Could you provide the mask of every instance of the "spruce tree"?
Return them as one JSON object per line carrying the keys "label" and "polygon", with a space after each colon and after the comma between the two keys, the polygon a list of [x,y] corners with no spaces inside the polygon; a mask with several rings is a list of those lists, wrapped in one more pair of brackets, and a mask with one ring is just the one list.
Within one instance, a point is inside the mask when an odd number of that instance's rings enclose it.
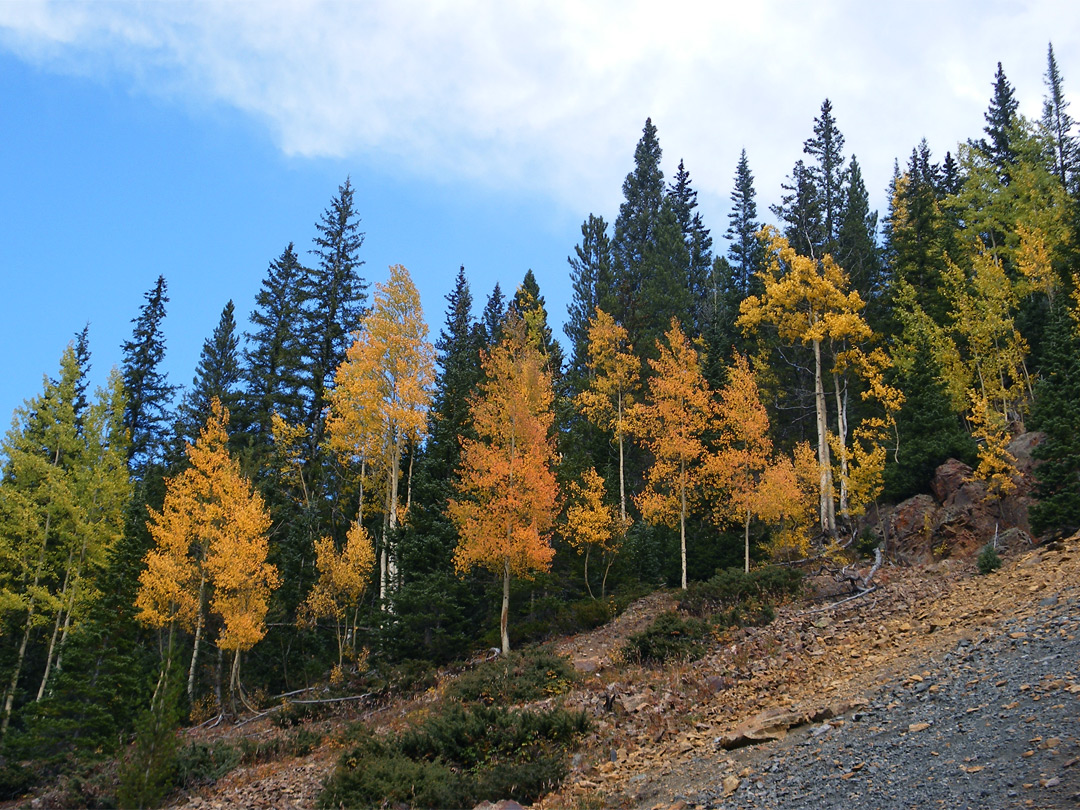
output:
{"label": "spruce tree", "polygon": [[1015,97],[1013,88],[1004,73],[1000,62],[998,62],[994,82],[994,91],[988,110],[984,115],[986,122],[984,130],[987,137],[979,141],[979,146],[995,168],[1002,182],[1008,184],[1010,173],[1010,167],[1016,163],[1018,155],[1013,141],[1013,130],[1017,122],[1018,102]]}
{"label": "spruce tree", "polygon": [[1034,457],[1042,462],[1035,469],[1036,484],[1035,494],[1040,501],[1030,509],[1031,526],[1038,535],[1050,531],[1070,532],[1080,527],[1080,342],[1075,323],[1061,304],[1051,311],[1043,343],[1042,376],[1036,387],[1031,422],[1033,427],[1046,433],[1045,441],[1034,450]]}
{"label": "spruce tree", "polygon": [[812,171],[800,159],[795,165],[790,176],[782,186],[785,192],[779,205],[771,206],[771,210],[783,224],[783,233],[788,242],[802,255],[820,258],[827,236],[825,232],[821,196]]}
{"label": "spruce tree", "polygon": [[307,423],[315,447],[319,444],[323,430],[323,414],[327,401],[328,388],[332,386],[334,374],[345,358],[353,339],[352,333],[359,329],[365,309],[367,284],[358,273],[363,264],[358,255],[364,239],[354,207],[354,190],[348,177],[316,225],[313,253],[318,261],[305,275],[303,286],[302,334],[304,357],[303,382],[307,397]]}
{"label": "spruce tree", "polygon": [[590,214],[581,227],[582,240],[575,248],[575,255],[567,258],[571,269],[572,298],[568,308],[568,317],[564,327],[564,332],[570,341],[571,353],[567,375],[571,385],[575,390],[581,390],[586,373],[586,367],[589,324],[598,306],[604,308],[610,295],[611,283],[611,241],[607,234],[607,224],[602,217]]}
{"label": "spruce tree", "polygon": [[238,388],[241,376],[234,304],[230,299],[223,309],[218,322],[211,336],[205,341],[191,386],[179,408],[178,432],[181,437],[193,443],[211,413],[211,402],[216,399],[233,414],[237,412],[240,395]]}
{"label": "spruce tree", "polygon": [[562,375],[563,356],[561,346],[553,336],[552,331],[548,323],[545,301],[533,271],[528,269],[511,302],[510,306],[517,316],[521,318],[525,325],[528,338],[531,344],[538,349],[548,365],[548,370],[556,381],[557,388]]}
{"label": "spruce tree", "polygon": [[486,302],[478,328],[481,333],[482,342],[485,348],[489,349],[500,342],[502,335],[502,328],[507,312],[507,305],[499,283],[497,281]]}
{"label": "spruce tree", "polygon": [[823,240],[823,252],[833,253],[836,249],[844,206],[845,160],[843,154],[844,138],[837,127],[830,100],[826,98],[822,104],[820,114],[814,121],[813,136],[804,142],[804,153],[814,159],[808,171],[819,194],[821,209],[821,229]]}
{"label": "spruce tree", "polygon": [[89,383],[89,375],[91,368],[91,357],[89,345],[89,322],[76,335],[74,345],[75,358],[79,371],[79,379],[76,384],[74,406],[76,423],[81,429],[83,416],[89,404],[86,395]]}
{"label": "spruce tree", "polygon": [[145,294],[145,302],[138,316],[132,320],[134,327],[132,338],[123,344],[122,373],[127,396],[127,403],[124,422],[131,438],[129,461],[132,469],[141,476],[151,464],[160,460],[169,422],[168,409],[177,387],[168,383],[167,374],[160,369],[166,349],[161,326],[166,314],[167,288],[164,276],[159,276],[153,288]]}
{"label": "spruce tree", "polygon": [[640,351],[643,347],[641,338],[646,318],[645,310],[649,304],[643,297],[643,287],[647,272],[644,266],[647,252],[655,240],[661,210],[664,200],[664,176],[660,166],[662,152],[657,137],[657,131],[651,120],[647,119],[634,154],[634,168],[625,178],[622,188],[624,200],[621,204],[614,228],[613,251],[615,281],[610,314],[628,330],[631,341]]}
{"label": "spruce tree", "polygon": [[682,319],[687,329],[698,335],[703,331],[706,318],[712,261],[712,239],[709,229],[705,228],[700,213],[697,209],[697,191],[692,188],[689,173],[685,168],[684,162],[680,160],[674,183],[669,186],[668,198],[682,232],[688,258],[688,264],[684,283],[688,291],[691,309]]}
{"label": "spruce tree", "polygon": [[294,245],[290,242],[281,255],[270,263],[255,300],[255,308],[249,316],[254,332],[244,334],[247,342],[244,374],[246,383],[245,406],[257,446],[265,446],[270,442],[272,413],[276,411],[290,424],[300,423],[304,416],[300,387],[303,370],[302,346],[298,333],[302,312],[301,285],[306,273],[295,252]]}
{"label": "spruce tree", "polygon": [[694,314],[695,305],[687,280],[686,269],[690,263],[690,256],[675,209],[670,200],[664,199],[657,217],[653,238],[647,246],[641,263],[640,302],[635,334],[631,331],[631,342],[638,341],[635,345],[640,356],[650,358],[658,357],[658,343],[670,328],[672,317],[686,324],[686,331],[696,338],[697,323]]}
{"label": "spruce tree", "polygon": [[730,197],[732,208],[728,215],[729,225],[725,235],[730,244],[727,256],[733,273],[732,289],[743,299],[751,293],[755,275],[761,268],[764,256],[763,246],[757,236],[762,224],[757,220],[757,207],[753,176],[749,166],[745,148],[743,148],[736,169],[734,184]]}
{"label": "spruce tree", "polygon": [[835,258],[848,273],[852,288],[858,291],[865,301],[870,302],[877,298],[881,292],[880,275],[880,257],[877,241],[877,211],[870,211],[869,198],[857,159],[852,156],[847,172],[848,186],[844,194],[844,203],[837,234]]}
{"label": "spruce tree", "polygon": [[1076,167],[1077,153],[1077,144],[1072,132],[1074,122],[1068,112],[1069,103],[1065,98],[1062,79],[1051,43],[1048,47],[1047,69],[1044,79],[1047,89],[1044,99],[1042,118],[1042,128],[1049,137],[1051,149],[1051,164],[1054,172],[1065,187],[1070,189],[1070,181]]}

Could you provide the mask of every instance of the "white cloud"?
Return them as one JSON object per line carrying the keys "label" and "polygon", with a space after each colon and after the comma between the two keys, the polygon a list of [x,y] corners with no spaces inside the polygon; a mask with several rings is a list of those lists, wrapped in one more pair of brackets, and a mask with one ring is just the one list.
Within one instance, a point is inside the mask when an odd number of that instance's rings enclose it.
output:
{"label": "white cloud", "polygon": [[738,152],[746,146],[764,203],[775,199],[825,96],[830,97],[849,152],[858,154],[873,195],[880,198],[896,157],[902,161],[923,135],[939,157],[963,138],[979,136],[996,62],[1002,60],[1028,114],[1038,114],[1047,40],[1052,39],[1069,91],[1080,81],[1077,15],[1070,3],[943,3],[770,2],[755,4],[687,2],[417,2],[68,3],[43,1],[0,3],[0,45],[50,69],[119,78],[142,92],[233,106],[265,123],[286,153],[304,156],[360,156],[377,163],[397,162],[421,176],[452,177],[499,186],[534,189],[577,207],[612,212],[645,116],[653,116],[671,167],[683,156],[705,203],[724,210]]}

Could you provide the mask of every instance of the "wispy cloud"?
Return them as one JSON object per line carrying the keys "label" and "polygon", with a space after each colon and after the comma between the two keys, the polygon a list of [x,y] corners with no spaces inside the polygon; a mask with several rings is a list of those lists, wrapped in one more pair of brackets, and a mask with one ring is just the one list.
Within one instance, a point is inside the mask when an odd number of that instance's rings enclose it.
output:
{"label": "wispy cloud", "polygon": [[236,107],[265,124],[286,153],[302,156],[355,156],[378,163],[397,163],[414,174],[536,190],[564,201],[611,210],[644,119],[652,115],[671,161],[683,157],[702,193],[725,201],[739,150],[746,146],[763,195],[772,198],[800,151],[822,99],[830,96],[850,153],[858,154],[875,194],[885,186],[894,158],[903,158],[923,135],[939,155],[963,137],[978,136],[996,62],[1002,60],[1029,114],[1038,113],[1046,44],[1052,37],[1067,82],[1080,82],[1078,14],[1070,3],[913,3],[896,4],[772,2],[753,4],[682,2],[439,2],[75,3],[42,1],[0,3],[0,46],[50,69],[120,79],[141,92]]}

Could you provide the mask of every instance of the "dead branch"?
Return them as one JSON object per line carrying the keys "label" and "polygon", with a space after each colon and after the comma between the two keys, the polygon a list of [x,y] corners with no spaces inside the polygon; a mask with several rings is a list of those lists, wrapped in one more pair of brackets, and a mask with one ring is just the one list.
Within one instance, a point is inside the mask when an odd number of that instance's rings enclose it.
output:
{"label": "dead branch", "polygon": [[375,693],[364,693],[366,694],[334,698],[300,700],[290,701],[290,703],[302,705],[325,704],[338,703],[350,701],[369,699],[375,696]]}
{"label": "dead branch", "polygon": [[827,611],[862,597],[877,590],[877,586],[875,585],[854,595],[825,606],[801,612],[796,615],[801,616]]}

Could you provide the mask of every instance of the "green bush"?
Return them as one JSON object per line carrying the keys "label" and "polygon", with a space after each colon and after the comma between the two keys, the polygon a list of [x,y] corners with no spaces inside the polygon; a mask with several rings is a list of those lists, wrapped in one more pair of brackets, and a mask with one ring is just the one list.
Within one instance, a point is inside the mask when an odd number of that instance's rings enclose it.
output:
{"label": "green bush", "polygon": [[695,660],[703,655],[705,651],[704,639],[709,635],[708,625],[701,620],[691,617],[685,619],[673,610],[657,617],[650,626],[641,632],[630,636],[623,647],[623,656],[626,660],[644,664],[660,664],[674,660]]}
{"label": "green bush", "polygon": [[585,715],[557,709],[542,712],[516,711],[502,707],[465,707],[454,705],[403,734],[379,737],[358,724],[347,734],[352,747],[343,755],[318,802],[321,807],[382,807],[401,803],[413,807],[471,807],[485,800],[511,799],[527,805],[556,787],[568,772],[567,753],[575,738],[589,728]]}
{"label": "green bush", "polygon": [[1002,561],[992,543],[990,543],[984,546],[977,559],[977,566],[980,573],[984,575],[988,574],[998,569],[1002,566]]}
{"label": "green bush", "polygon": [[227,743],[219,741],[211,744],[194,743],[177,751],[176,762],[177,783],[180,787],[191,788],[212,784],[230,772],[241,763],[241,751]]}
{"label": "green bush", "polygon": [[6,801],[18,798],[37,784],[37,780],[33,771],[14,762],[3,762],[0,766],[0,801]]}
{"label": "green bush", "polygon": [[265,741],[255,741],[245,738],[241,739],[238,745],[241,762],[248,765],[275,760],[286,757],[301,757],[309,754],[322,743],[323,735],[305,728],[301,728],[288,735],[275,737]]}
{"label": "green bush", "polygon": [[478,702],[486,705],[497,704],[513,704],[534,701],[565,692],[577,677],[571,665],[566,659],[544,648],[533,648],[520,652],[513,652],[482,664],[460,676],[447,692],[451,698],[467,702]]}
{"label": "green bush", "polygon": [[277,728],[288,729],[306,722],[322,719],[329,713],[331,704],[319,703],[303,703],[286,701],[280,710],[273,715],[271,721]]}
{"label": "green bush", "polygon": [[748,622],[756,623],[753,618],[771,620],[771,606],[786,597],[798,593],[802,580],[802,573],[795,569],[782,566],[770,566],[745,573],[742,569],[730,568],[718,571],[710,580],[690,584],[678,606],[690,614],[702,617],[720,614],[730,623],[741,624]]}

